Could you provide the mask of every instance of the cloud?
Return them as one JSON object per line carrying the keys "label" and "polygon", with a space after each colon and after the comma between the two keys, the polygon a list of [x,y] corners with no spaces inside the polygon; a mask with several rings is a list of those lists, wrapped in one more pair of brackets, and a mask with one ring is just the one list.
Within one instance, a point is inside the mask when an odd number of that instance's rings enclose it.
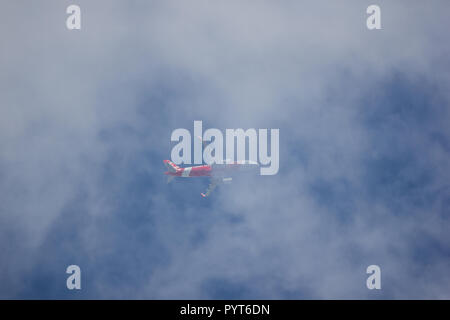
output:
{"label": "cloud", "polygon": [[[208,1],[149,3],[98,2],[80,1],[83,29],[71,32],[65,28],[65,8],[72,3],[56,1],[43,4],[8,3],[0,15],[7,27],[0,30],[6,44],[1,54],[0,181],[0,296],[4,298],[357,298],[448,298],[450,279],[446,271],[450,265],[448,228],[449,176],[449,47],[445,33],[447,2],[407,3],[378,2],[382,10],[382,31],[368,31],[365,25],[367,2],[353,1],[338,3],[286,1],[282,3],[229,1],[221,3]],[[199,195],[208,182],[193,180],[165,185],[162,160],[171,154],[170,133],[177,128],[192,129],[194,120],[202,120],[205,128],[280,128],[280,170],[278,175],[243,179],[218,189],[206,202]],[[83,276],[82,292],[72,293],[65,288],[66,266],[79,263]],[[367,291],[365,269],[370,263],[382,266],[382,292]]]}

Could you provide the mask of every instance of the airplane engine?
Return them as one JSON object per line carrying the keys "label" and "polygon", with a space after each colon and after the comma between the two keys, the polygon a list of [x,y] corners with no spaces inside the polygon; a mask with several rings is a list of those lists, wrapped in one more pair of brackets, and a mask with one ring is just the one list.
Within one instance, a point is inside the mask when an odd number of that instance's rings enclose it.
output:
{"label": "airplane engine", "polygon": [[225,184],[230,184],[232,182],[232,178],[223,178],[222,182]]}

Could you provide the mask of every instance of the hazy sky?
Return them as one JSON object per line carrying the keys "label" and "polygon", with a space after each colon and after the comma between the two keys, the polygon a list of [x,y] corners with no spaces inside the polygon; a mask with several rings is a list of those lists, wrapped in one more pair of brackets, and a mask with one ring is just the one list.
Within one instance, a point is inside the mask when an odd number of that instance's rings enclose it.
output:
{"label": "hazy sky", "polygon": [[[1,4],[0,19],[0,298],[89,298],[190,299],[202,298],[263,299],[371,299],[450,298],[450,82],[449,1],[132,1],[9,1]],[[203,120],[203,128],[280,128],[280,170],[276,176],[249,176],[220,187],[206,200],[199,195],[207,188],[208,180],[188,179],[167,184],[162,161],[171,157],[170,133],[179,127],[193,131],[194,120]],[[66,287],[66,266],[73,264],[81,266],[82,290],[70,292]],[[366,289],[366,267],[374,263],[382,267],[382,290]],[[366,29],[366,7],[371,4],[380,5],[382,30]],[[81,30],[66,29],[66,8],[73,3],[81,6]]]}

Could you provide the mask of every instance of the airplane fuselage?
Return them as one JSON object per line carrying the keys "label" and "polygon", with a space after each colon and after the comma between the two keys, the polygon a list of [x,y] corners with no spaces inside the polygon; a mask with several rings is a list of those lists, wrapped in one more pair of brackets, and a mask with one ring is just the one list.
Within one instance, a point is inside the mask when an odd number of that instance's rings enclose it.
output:
{"label": "airplane fuselage", "polygon": [[165,172],[165,174],[177,177],[188,177],[211,176],[212,169],[211,166],[207,165],[199,165],[201,166],[197,166],[181,168],[175,172],[170,172],[172,171]]}
{"label": "airplane fuselage", "polygon": [[168,171],[164,174],[177,177],[201,177],[203,176],[208,177],[212,177],[218,175],[225,175],[232,174],[236,172],[248,171],[253,170],[258,168],[258,164],[256,162],[248,161],[236,161],[228,163],[217,165],[203,165],[187,167],[183,168],[179,168],[175,171]]}
{"label": "airplane fuselage", "polygon": [[182,177],[186,178],[191,177],[209,177],[211,182],[206,192],[200,194],[204,197],[208,197],[218,184],[226,184],[231,183],[232,180],[231,176],[238,172],[258,170],[259,166],[256,162],[247,160],[221,163],[215,163],[211,165],[203,165],[181,168],[169,160],[164,160],[164,163],[169,170],[164,173],[169,176],[168,178],[168,183],[177,177]]}

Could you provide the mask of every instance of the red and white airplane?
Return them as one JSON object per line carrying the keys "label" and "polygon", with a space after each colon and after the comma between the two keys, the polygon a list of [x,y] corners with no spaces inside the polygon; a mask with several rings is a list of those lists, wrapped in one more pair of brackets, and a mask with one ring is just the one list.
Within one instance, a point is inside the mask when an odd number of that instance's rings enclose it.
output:
{"label": "red and white airplane", "polygon": [[231,161],[227,160],[222,163],[216,163],[209,165],[203,165],[181,168],[169,160],[163,160],[168,170],[164,173],[169,176],[168,178],[168,183],[177,177],[181,177],[185,178],[192,177],[210,177],[210,183],[205,193],[200,193],[204,197],[208,197],[218,184],[227,184],[232,182],[232,178],[228,176],[245,171],[252,171],[259,168],[259,164],[256,162],[248,160],[236,161]]}

